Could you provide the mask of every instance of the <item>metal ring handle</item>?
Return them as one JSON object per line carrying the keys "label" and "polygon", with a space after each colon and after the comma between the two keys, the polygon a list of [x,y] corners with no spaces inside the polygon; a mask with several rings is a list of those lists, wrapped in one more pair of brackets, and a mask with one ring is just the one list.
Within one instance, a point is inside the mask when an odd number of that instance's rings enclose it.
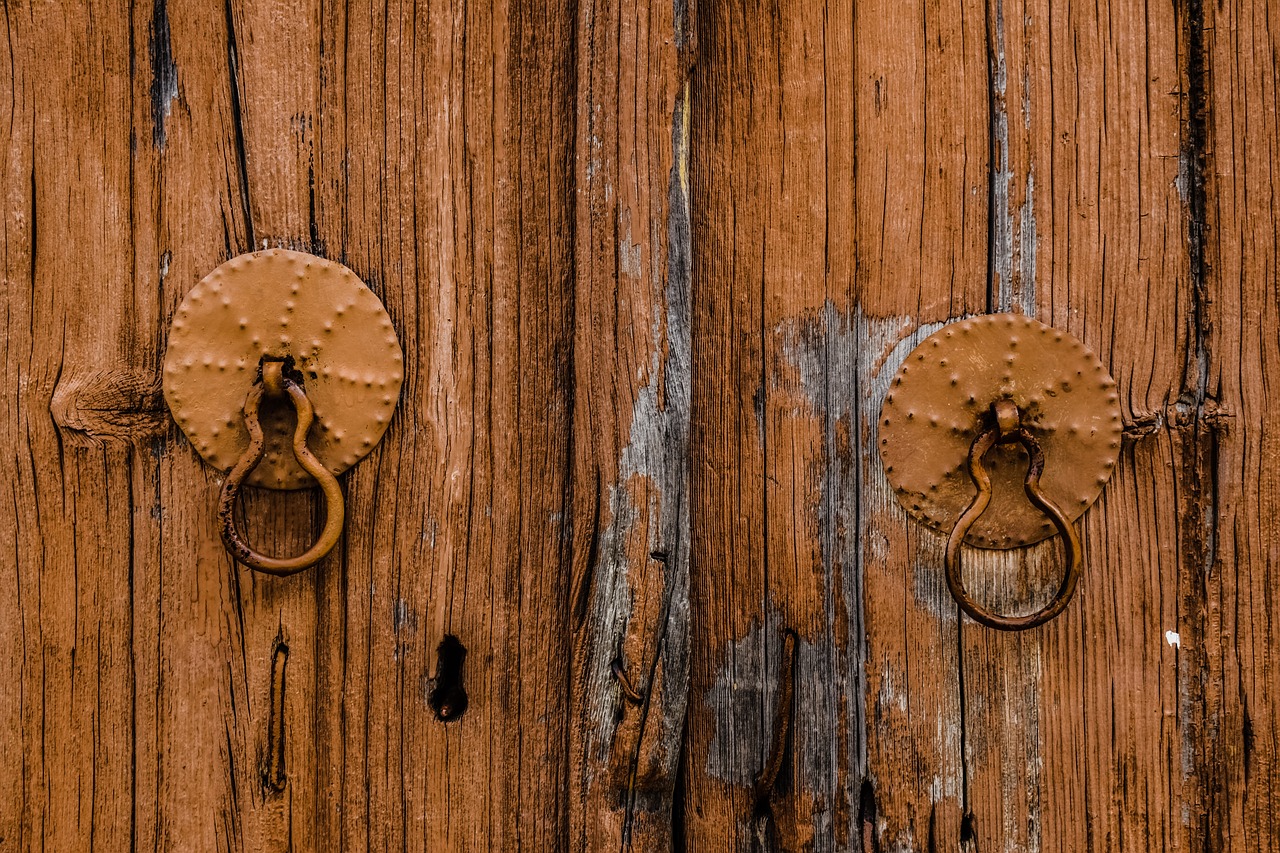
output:
{"label": "metal ring handle", "polygon": [[[306,444],[307,434],[314,417],[313,408],[302,387],[284,374],[281,362],[264,361],[261,381],[253,385],[245,401],[243,412],[250,439],[248,447],[227,476],[220,493],[217,512],[221,523],[221,535],[224,545],[236,560],[256,571],[277,576],[287,576],[313,566],[330,552],[340,537],[344,521],[344,500],[338,481],[310,451]],[[317,480],[322,490],[325,503],[325,524],[317,541],[304,554],[289,558],[272,557],[255,551],[245,541],[234,520],[234,507],[244,480],[265,455],[265,442],[259,419],[259,405],[266,395],[276,396],[287,395],[294,407],[297,421],[293,439],[293,452],[301,467]]]}
{"label": "metal ring handle", "polygon": [[[963,610],[976,621],[988,627],[1001,630],[1023,630],[1039,626],[1060,614],[1067,606],[1076,588],[1082,569],[1082,547],[1078,535],[1066,514],[1045,495],[1038,484],[1045,465],[1044,453],[1035,438],[1024,428],[1009,425],[1006,413],[997,408],[998,424],[980,433],[971,446],[968,460],[970,476],[979,491],[957,522],[948,539],[945,562],[947,582],[953,597]],[[1030,457],[1024,487],[1029,500],[1052,520],[1065,542],[1067,568],[1062,583],[1052,601],[1039,611],[1023,616],[1001,616],[988,610],[974,600],[965,589],[961,575],[960,547],[971,527],[987,508],[991,499],[991,480],[983,465],[985,455],[997,441],[1018,441],[1027,451]]]}

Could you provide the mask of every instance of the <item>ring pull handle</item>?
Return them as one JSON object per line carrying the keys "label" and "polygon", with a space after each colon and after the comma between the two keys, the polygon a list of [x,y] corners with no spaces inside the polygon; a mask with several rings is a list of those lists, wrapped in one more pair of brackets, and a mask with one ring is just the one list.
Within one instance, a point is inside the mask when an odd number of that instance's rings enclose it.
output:
{"label": "ring pull handle", "polygon": [[[945,561],[947,582],[953,597],[963,610],[976,621],[991,628],[1002,630],[1023,630],[1039,626],[1060,614],[1067,606],[1076,588],[1082,569],[1082,547],[1078,535],[1066,514],[1043,493],[1039,482],[1045,466],[1044,454],[1039,443],[1020,423],[1020,414],[1015,404],[1003,399],[992,406],[996,423],[979,434],[971,445],[968,458],[969,473],[978,493],[956,523],[948,539]],[[965,589],[961,575],[960,548],[971,527],[988,507],[991,499],[991,479],[982,462],[986,454],[996,443],[1009,443],[1017,441],[1025,448],[1030,458],[1024,484],[1025,491],[1031,503],[1051,519],[1064,540],[1066,552],[1066,571],[1055,597],[1042,610],[1023,616],[1004,616],[991,612],[975,601]]]}
{"label": "ring pull handle", "polygon": [[[307,434],[314,417],[314,410],[302,386],[285,374],[281,360],[263,360],[261,379],[251,387],[243,408],[244,419],[250,438],[249,445],[230,472],[221,489],[217,511],[221,526],[221,536],[225,546],[236,560],[256,571],[277,576],[287,576],[313,566],[328,554],[339,540],[344,520],[344,499],[337,480],[306,446]],[[259,407],[264,397],[288,397],[296,411],[296,425],[293,437],[293,452],[301,467],[316,479],[322,490],[325,503],[325,524],[317,541],[303,554],[286,559],[260,554],[247,544],[234,520],[234,507],[245,479],[261,461],[265,453],[265,442],[259,418]]]}

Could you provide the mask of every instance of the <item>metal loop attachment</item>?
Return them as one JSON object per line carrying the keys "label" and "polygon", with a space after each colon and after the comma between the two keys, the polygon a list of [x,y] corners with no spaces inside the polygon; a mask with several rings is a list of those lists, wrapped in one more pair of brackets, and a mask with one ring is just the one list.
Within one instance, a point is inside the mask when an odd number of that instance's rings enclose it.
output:
{"label": "metal loop attachment", "polygon": [[[221,489],[217,511],[224,545],[236,560],[256,571],[277,576],[290,575],[315,565],[330,552],[340,537],[344,521],[344,500],[338,481],[307,447],[307,435],[314,418],[314,411],[300,380],[290,376],[284,361],[264,358],[261,364],[261,376],[250,389],[243,407],[244,421],[250,437],[249,445],[227,476]],[[325,504],[325,522],[319,538],[306,552],[295,557],[281,558],[261,554],[248,545],[235,523],[234,507],[245,479],[261,461],[265,453],[265,441],[259,418],[259,408],[264,397],[288,399],[294,407],[296,418],[292,447],[295,458],[304,470],[316,479],[322,490]]]}
{"label": "metal loop attachment", "polygon": [[[1045,465],[1045,457],[1039,443],[1022,424],[1017,406],[1011,400],[1000,400],[992,406],[993,425],[978,434],[971,446],[968,457],[969,474],[978,491],[951,531],[946,548],[946,579],[952,595],[963,610],[976,621],[991,628],[1003,630],[1024,630],[1038,626],[1057,616],[1066,608],[1076,588],[1082,569],[1082,545],[1067,514],[1046,496],[1039,484]],[[1021,444],[1030,457],[1024,483],[1025,492],[1030,502],[1051,520],[1063,538],[1066,551],[1066,569],[1061,585],[1050,603],[1037,612],[1022,616],[1002,616],[991,612],[975,601],[965,588],[961,574],[960,548],[971,527],[989,506],[992,497],[991,479],[983,463],[984,457],[993,446],[1013,442]]]}

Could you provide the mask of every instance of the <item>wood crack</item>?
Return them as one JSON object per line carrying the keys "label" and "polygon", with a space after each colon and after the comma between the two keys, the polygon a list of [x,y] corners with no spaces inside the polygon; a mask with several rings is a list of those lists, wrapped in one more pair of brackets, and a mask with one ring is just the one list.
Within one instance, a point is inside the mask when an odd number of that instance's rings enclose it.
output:
{"label": "wood crack", "polygon": [[157,150],[163,150],[166,142],[166,121],[169,116],[173,101],[178,95],[178,71],[172,52],[170,25],[166,0],[154,0],[149,49],[151,62],[152,80],[150,92],[153,144]]}
{"label": "wood crack", "polygon": [[234,134],[242,212],[248,239],[248,249],[253,250],[258,248],[250,198],[250,193],[244,113],[242,106],[237,41],[232,4],[231,0],[225,0],[225,17],[227,37],[227,57],[231,115]]}
{"label": "wood crack", "polygon": [[289,649],[281,634],[276,637],[272,655],[271,682],[269,704],[267,747],[262,776],[264,786],[267,791],[278,793],[285,791],[287,783],[285,763],[285,676]]}

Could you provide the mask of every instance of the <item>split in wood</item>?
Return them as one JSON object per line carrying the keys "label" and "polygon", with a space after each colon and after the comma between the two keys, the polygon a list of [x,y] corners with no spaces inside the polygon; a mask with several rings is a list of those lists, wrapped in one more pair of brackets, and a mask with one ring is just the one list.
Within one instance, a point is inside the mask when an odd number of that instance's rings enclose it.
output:
{"label": "split in wood", "polygon": [[864,778],[860,788],[858,821],[861,828],[861,853],[880,853],[877,835],[877,815],[878,811],[874,787],[869,779]]}
{"label": "split in wood", "polygon": [[289,650],[285,643],[277,639],[273,654],[266,762],[263,773],[263,782],[267,789],[278,793],[285,789],[287,781],[285,769],[284,714],[285,673]]}

